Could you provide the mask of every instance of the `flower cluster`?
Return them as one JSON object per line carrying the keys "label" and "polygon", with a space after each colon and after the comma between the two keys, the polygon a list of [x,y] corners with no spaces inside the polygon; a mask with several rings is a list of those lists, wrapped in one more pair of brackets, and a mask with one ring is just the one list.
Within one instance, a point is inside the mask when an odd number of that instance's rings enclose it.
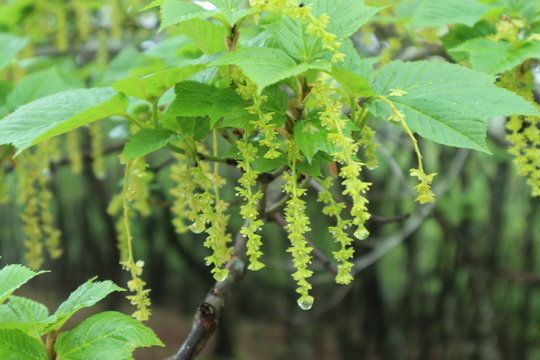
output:
{"label": "flower cluster", "polygon": [[29,150],[20,156],[21,158],[17,165],[19,193],[17,201],[24,206],[21,216],[23,223],[23,230],[26,237],[25,244],[27,250],[25,257],[30,268],[37,269],[41,268],[43,261],[43,249],[45,244],[50,257],[53,259],[60,257],[62,253],[60,246],[60,232],[55,226],[54,221],[55,219],[50,206],[52,197],[52,193],[47,187],[49,167],[49,150],[46,142],[37,145],[34,151]]}
{"label": "flower cluster", "polygon": [[316,104],[323,109],[320,115],[321,122],[330,132],[328,135],[328,140],[338,147],[339,151],[332,153],[337,162],[343,165],[338,175],[343,179],[342,183],[346,189],[342,193],[351,197],[353,202],[351,213],[353,217],[352,223],[358,227],[353,234],[360,239],[364,239],[370,234],[364,224],[370,217],[367,207],[368,201],[364,195],[371,184],[358,179],[364,163],[354,159],[359,144],[345,134],[345,128],[347,121],[343,116],[341,110],[343,105],[340,100],[331,97],[332,91],[329,85],[319,80],[312,90],[313,95],[316,97]]}
{"label": "flower cluster", "polygon": [[130,291],[135,293],[135,295],[126,296],[132,305],[136,306],[137,310],[130,316],[140,321],[148,320],[151,314],[151,310],[148,307],[152,304],[148,296],[150,289],[144,289],[146,282],[141,279],[142,272],[144,264],[144,261],[137,261],[135,264],[132,259],[121,263],[125,268],[126,270],[130,271],[132,279],[127,283]]}
{"label": "flower cluster", "polygon": [[97,179],[103,180],[106,176],[104,157],[103,140],[103,136],[101,127],[101,122],[93,122],[90,126],[89,131],[91,139],[91,153],[93,162],[92,163],[92,169],[94,174]]}
{"label": "flower cluster", "polygon": [[333,252],[334,257],[338,262],[338,273],[336,277],[336,282],[340,284],[349,284],[353,279],[351,272],[353,265],[349,260],[354,255],[354,250],[351,246],[353,241],[345,231],[349,227],[351,226],[351,220],[346,220],[341,217],[341,211],[345,208],[345,204],[336,202],[329,190],[332,185],[333,177],[329,177],[320,183],[324,190],[318,194],[318,201],[328,204],[323,209],[324,214],[335,217],[337,222],[335,226],[330,226],[329,230],[336,242],[337,242],[341,245],[341,249],[337,252]]}
{"label": "flower cluster", "polygon": [[265,266],[258,260],[262,254],[259,247],[262,245],[261,236],[257,233],[263,225],[263,221],[259,219],[259,214],[257,208],[257,203],[262,199],[263,195],[262,191],[252,192],[252,187],[256,185],[258,173],[252,168],[251,163],[255,160],[257,149],[245,139],[241,139],[237,141],[238,149],[243,158],[238,164],[238,167],[243,170],[243,175],[238,181],[240,186],[235,187],[237,194],[243,198],[246,202],[241,206],[240,213],[245,220],[249,220],[249,224],[239,231],[247,238],[247,253],[250,263],[247,269],[254,270],[258,270]]}
{"label": "flower cluster", "polygon": [[[527,177],[527,183],[532,187],[532,196],[540,196],[540,131],[538,127],[540,124],[540,117],[536,116],[527,116],[513,115],[508,118],[506,127],[509,132],[507,139],[512,145],[508,148],[509,153],[515,156],[514,162],[517,166],[519,175]],[[513,70],[505,72],[499,81],[499,84],[507,89],[515,92],[534,103],[533,94],[533,79],[530,71],[521,72],[518,67]],[[519,84],[515,79],[522,79]]]}
{"label": "flower cluster", "polygon": [[301,160],[300,152],[294,141],[293,139],[287,143],[287,150],[290,173],[286,172],[283,176],[285,183],[283,187],[284,191],[291,196],[287,203],[284,212],[287,223],[288,237],[292,244],[287,251],[292,253],[294,266],[297,271],[293,274],[293,278],[297,281],[297,291],[301,296],[298,300],[299,306],[304,310],[311,308],[314,300],[309,294],[309,290],[313,287],[306,279],[312,276],[313,272],[307,269],[312,257],[310,255],[312,248],[307,246],[304,234],[310,230],[310,222],[305,213],[307,203],[299,198],[305,193],[306,189],[299,188],[297,185],[298,179],[298,174],[296,170],[296,162]]}

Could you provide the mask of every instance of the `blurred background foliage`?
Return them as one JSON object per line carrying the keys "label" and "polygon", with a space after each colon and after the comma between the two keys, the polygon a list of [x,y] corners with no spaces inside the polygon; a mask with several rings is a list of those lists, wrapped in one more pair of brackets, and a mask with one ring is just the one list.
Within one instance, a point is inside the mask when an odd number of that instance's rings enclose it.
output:
{"label": "blurred background foliage", "polygon": [[[505,147],[503,122],[494,118],[489,131],[489,145],[493,155],[445,147],[421,140],[427,171],[439,173],[434,184],[438,199],[434,207],[414,205],[413,183],[405,172],[415,159],[411,143],[398,129],[381,122],[371,122],[380,143],[380,167],[363,173],[374,184],[368,195],[373,220],[369,223],[371,238],[355,243],[357,272],[354,283],[348,286],[336,285],[321,263],[313,263],[315,306],[307,313],[297,308],[286,236],[281,226],[268,222],[263,231],[265,269],[248,273],[235,294],[209,349],[202,354],[201,359],[431,359],[540,360],[540,276],[540,201],[532,197],[524,179],[518,176]],[[0,5],[0,42],[5,56],[10,50],[18,53],[17,59],[3,64],[0,56],[0,117],[24,103],[55,92],[89,86],[105,86],[130,75],[142,76],[202,55],[190,39],[173,27],[157,34],[159,19],[155,9],[139,12],[146,2],[142,0],[1,0]],[[62,257],[42,264],[53,272],[33,281],[35,299],[50,298],[52,306],[81,283],[94,276],[124,285],[127,279],[118,262],[115,219],[106,212],[110,199],[121,190],[123,171],[117,159],[127,132],[125,123],[113,118],[77,131],[71,139],[64,134],[51,149],[59,149],[45,175],[50,192],[49,209],[61,234]],[[145,280],[149,283],[155,314],[149,323],[169,347],[136,352],[138,359],[163,358],[180,345],[190,327],[193,312],[214,282],[203,260],[208,254],[202,234],[176,234],[172,222],[170,189],[174,186],[170,173],[171,155],[163,150],[148,157],[153,176],[150,183],[150,214],[133,222],[135,257],[145,261]],[[393,59],[449,59],[439,41],[440,29],[428,28],[413,31],[405,26],[419,1],[368,1],[370,5],[390,5],[352,38],[363,56],[378,56],[381,64]],[[24,262],[25,245],[18,196],[22,191],[15,167],[19,159],[4,159],[1,164],[0,248],[3,264]],[[325,229],[332,221],[321,214],[314,189],[307,194],[313,229],[307,236],[319,249],[328,254],[337,249]],[[239,205],[233,187],[240,174],[228,167],[225,195],[232,204],[230,214],[237,214]],[[121,295],[106,306],[130,311]],[[256,25],[249,21],[242,31],[246,40],[256,32]],[[233,215],[228,229],[234,234],[241,227],[241,220]],[[142,101],[136,110],[143,114],[150,110]]]}

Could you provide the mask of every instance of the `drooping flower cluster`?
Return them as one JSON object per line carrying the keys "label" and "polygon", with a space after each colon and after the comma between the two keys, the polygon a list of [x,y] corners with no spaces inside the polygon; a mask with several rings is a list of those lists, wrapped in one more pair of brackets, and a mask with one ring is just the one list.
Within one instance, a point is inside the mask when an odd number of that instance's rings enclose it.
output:
{"label": "drooping flower cluster", "polygon": [[307,280],[314,273],[306,268],[311,262],[311,258],[310,254],[313,248],[309,247],[304,234],[310,230],[310,221],[306,214],[306,202],[300,198],[307,190],[297,186],[299,178],[296,168],[296,162],[301,160],[300,152],[294,141],[290,140],[286,147],[290,171],[285,173],[282,177],[286,184],[282,187],[286,193],[290,195],[290,199],[288,200],[284,211],[286,220],[288,224],[286,227],[291,245],[287,251],[292,253],[293,259],[293,265],[297,271],[293,274],[293,278],[297,281],[297,287],[296,291],[302,296],[298,299],[299,306],[304,310],[311,308],[314,298],[308,294],[312,287]]}
{"label": "drooping flower cluster", "polygon": [[343,115],[341,110],[343,105],[340,100],[331,96],[332,90],[328,84],[319,80],[312,90],[313,95],[316,97],[316,103],[322,110],[320,114],[321,123],[330,131],[327,139],[339,149],[331,155],[342,165],[339,175],[343,180],[342,184],[346,187],[342,194],[349,195],[352,199],[352,204],[351,214],[353,217],[352,223],[358,227],[353,234],[360,239],[364,239],[370,234],[364,224],[370,217],[367,207],[368,201],[364,195],[368,190],[371,183],[363,182],[359,177],[362,169],[363,163],[355,159],[355,154],[359,145],[350,137],[346,135],[345,130],[347,122]]}
{"label": "drooping flower cluster", "polygon": [[262,244],[261,237],[257,232],[261,229],[263,222],[259,217],[259,213],[257,209],[257,204],[263,198],[263,193],[259,190],[253,193],[252,187],[257,184],[257,180],[258,172],[253,169],[251,164],[255,159],[257,151],[255,147],[245,139],[241,139],[237,141],[238,149],[243,158],[238,164],[238,167],[243,170],[243,174],[238,182],[240,186],[234,187],[237,192],[246,202],[241,206],[240,213],[245,220],[249,220],[249,224],[239,231],[247,238],[247,253],[250,263],[247,269],[254,270],[258,270],[265,266],[258,260],[262,255],[260,248]]}

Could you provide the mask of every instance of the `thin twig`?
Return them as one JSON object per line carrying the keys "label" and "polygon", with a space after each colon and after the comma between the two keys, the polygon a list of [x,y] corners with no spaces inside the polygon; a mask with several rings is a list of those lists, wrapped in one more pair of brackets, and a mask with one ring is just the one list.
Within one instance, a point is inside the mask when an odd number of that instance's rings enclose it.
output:
{"label": "thin twig", "polygon": [[[385,239],[369,253],[355,260],[353,271],[356,274],[375,262],[391,250],[402,242],[420,226],[433,209],[436,203],[430,203],[418,207],[418,212],[412,217],[408,219],[400,230]],[[470,152],[468,149],[459,149],[452,162],[448,176],[446,177],[447,181],[434,190],[436,198],[440,198],[451,188],[465,164]]]}

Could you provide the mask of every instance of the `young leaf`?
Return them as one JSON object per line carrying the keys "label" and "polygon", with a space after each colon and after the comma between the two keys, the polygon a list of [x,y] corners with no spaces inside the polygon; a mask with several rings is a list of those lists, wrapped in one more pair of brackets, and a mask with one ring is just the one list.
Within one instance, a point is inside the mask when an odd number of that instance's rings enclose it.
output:
{"label": "young leaf", "polygon": [[[44,271],[35,272],[26,267],[16,264],[8,265],[0,270],[0,304],[4,302],[13,292],[31,279],[40,274],[48,272]],[[2,120],[0,123],[4,121]]]}
{"label": "young leaf", "polygon": [[152,102],[158,99],[169,89],[177,83],[186,79],[196,73],[206,68],[205,63],[200,63],[198,64],[191,64],[181,67],[163,70],[141,78],[134,76],[129,77],[116,82],[111,86],[117,91],[122,92],[126,95],[134,97]]}
{"label": "young leaf", "polygon": [[219,13],[219,11],[209,11],[194,3],[177,0],[165,0],[161,6],[161,10],[162,22],[159,31],[160,31],[169,26],[194,18],[201,18],[201,19],[210,17]]}
{"label": "young leaf", "polygon": [[461,23],[471,26],[483,16],[491,7],[475,0],[455,0],[451,2],[444,0],[425,0],[417,9],[410,24],[411,27],[443,26],[449,24]]}
{"label": "young leaf", "polygon": [[540,41],[526,41],[517,48],[506,42],[500,41],[495,41],[484,38],[476,38],[468,41],[448,51],[452,55],[458,52],[467,52],[469,55],[469,60],[471,65],[474,69],[492,74],[497,74],[509,70],[521,64],[526,60],[530,58],[540,58]]}
{"label": "young leaf", "polygon": [[126,315],[116,312],[110,311],[97,314],[85,320],[73,330],[59,334],[56,344],[54,348],[57,354],[57,360],[90,359],[132,359],[132,352],[138,347],[164,346],[151,329],[148,328],[138,321]]}
{"label": "young leaf", "polygon": [[[327,29],[330,33],[334,34],[339,38],[348,38],[353,34],[373,16],[384,7],[374,7],[366,6],[363,0],[314,0],[312,3],[312,12],[314,16],[318,18],[325,14],[330,17]],[[311,3],[311,0],[306,3]]]}
{"label": "young leaf", "polygon": [[[514,93],[498,87],[493,84],[496,77],[457,65],[445,63],[421,61],[410,63],[395,61],[384,67],[375,81],[374,88],[377,94],[386,95],[405,116],[405,121],[411,129],[424,137],[445,145],[479,150],[489,153],[485,140],[487,119],[494,116],[515,114],[532,115],[538,114],[534,106]],[[386,119],[390,116],[390,110],[388,106],[379,101],[373,101],[368,104],[371,113]],[[402,96],[387,96],[395,89],[407,92]]]}
{"label": "young leaf", "polygon": [[298,20],[287,17],[283,17],[283,19],[262,27],[270,33],[275,40],[285,52],[299,62],[309,62],[323,57],[329,54],[329,51],[322,48],[322,42],[317,38],[310,36],[306,30],[308,23],[303,24]]}
{"label": "young leaf", "polygon": [[124,161],[137,158],[148,154],[159,149],[163,148],[172,142],[176,144],[180,142],[185,138],[186,134],[178,134],[170,130],[164,129],[142,129],[128,138],[129,142],[125,146],[122,153],[122,157]]}
{"label": "young leaf", "polygon": [[260,94],[264,88],[286,78],[297,75],[304,72],[309,69],[314,69],[330,71],[331,67],[329,62],[325,60],[319,60],[309,63],[302,63],[298,64],[288,55],[283,50],[274,48],[242,48],[236,51],[228,53],[211,63],[210,65],[238,65],[242,70],[258,87],[258,94]]}
{"label": "young leaf", "polygon": [[21,107],[0,121],[0,144],[14,144],[18,149],[17,154],[32,145],[44,140],[61,134],[97,120],[111,116],[124,114],[127,108],[128,100],[124,95],[118,94],[111,88],[90,88],[58,93],[35,101]]}
{"label": "young leaf", "polygon": [[209,55],[221,52],[226,50],[225,41],[225,37],[227,34],[227,30],[223,25],[214,23],[196,18],[181,22],[178,27],[179,31],[189,37],[205,55]]}
{"label": "young leaf", "polygon": [[37,338],[27,335],[23,331],[16,329],[0,329],[0,359],[5,360],[48,360],[47,352],[44,343]]}
{"label": "young leaf", "polygon": [[3,49],[0,53],[0,70],[1,70],[10,63],[25,46],[28,42],[28,38],[24,38],[5,33],[0,33],[0,49]]}
{"label": "young leaf", "polygon": [[60,305],[52,317],[56,320],[48,329],[48,331],[55,330],[59,330],[68,319],[77,311],[83,308],[92,306],[96,303],[101,300],[114,291],[125,291],[125,289],[119,287],[110,281],[108,280],[101,282],[93,282],[94,279],[91,279],[77,288],[69,297],[69,298]]}
{"label": "young leaf", "polygon": [[246,0],[209,0],[209,2],[216,6],[220,13],[220,14],[214,18],[224,17],[227,22],[229,26],[232,26],[242,19],[249,15],[253,14],[253,10],[249,9],[244,9],[238,10],[237,8]]}

